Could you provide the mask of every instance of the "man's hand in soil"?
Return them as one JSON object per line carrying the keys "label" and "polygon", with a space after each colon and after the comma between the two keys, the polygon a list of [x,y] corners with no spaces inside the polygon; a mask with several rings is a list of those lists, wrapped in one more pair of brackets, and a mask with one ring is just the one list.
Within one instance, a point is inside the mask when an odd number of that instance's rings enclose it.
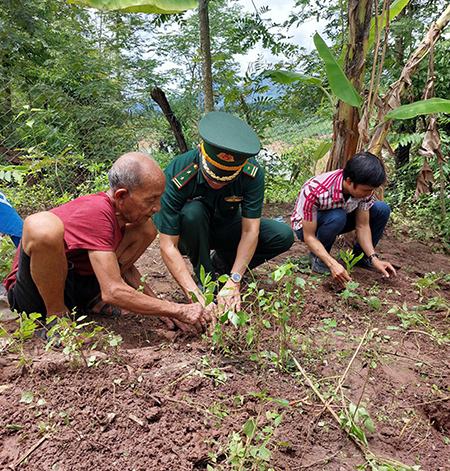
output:
{"label": "man's hand in soil", "polygon": [[235,312],[240,311],[241,307],[240,284],[233,281],[230,278],[225,285],[221,289],[217,296],[217,305],[220,312],[224,312],[230,310]]}
{"label": "man's hand in soil", "polygon": [[375,257],[374,257],[372,261],[372,266],[378,271],[385,277],[388,278],[392,275],[396,276],[396,271],[395,269],[389,262],[381,260]]}
{"label": "man's hand in soil", "polygon": [[338,281],[340,283],[345,287],[347,283],[347,282],[351,281],[351,278],[347,271],[341,264],[336,261],[334,261],[329,268],[332,276],[334,280]]}
{"label": "man's hand in soil", "polygon": [[206,331],[208,322],[211,322],[211,315],[209,310],[205,309],[203,305],[199,303],[194,303],[190,304],[183,305],[183,309],[182,314],[179,318],[173,321],[183,330],[183,325],[193,326],[196,332],[199,333]]}

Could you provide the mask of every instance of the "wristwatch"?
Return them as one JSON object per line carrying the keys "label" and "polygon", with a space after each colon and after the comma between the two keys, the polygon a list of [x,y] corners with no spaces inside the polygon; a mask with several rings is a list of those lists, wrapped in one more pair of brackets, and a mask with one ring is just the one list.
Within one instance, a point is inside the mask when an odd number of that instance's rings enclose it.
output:
{"label": "wristwatch", "polygon": [[240,283],[242,279],[242,275],[236,272],[231,272],[230,277],[231,280],[235,283]]}
{"label": "wristwatch", "polygon": [[378,258],[378,259],[380,258],[378,254],[376,253],[374,253],[372,254],[366,258],[370,261],[372,261],[373,258]]}

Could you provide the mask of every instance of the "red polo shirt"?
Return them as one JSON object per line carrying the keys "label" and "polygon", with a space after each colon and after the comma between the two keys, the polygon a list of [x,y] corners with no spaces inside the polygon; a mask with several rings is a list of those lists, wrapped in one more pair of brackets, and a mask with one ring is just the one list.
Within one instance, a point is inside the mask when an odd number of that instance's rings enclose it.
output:
{"label": "red polo shirt", "polygon": [[[79,197],[50,211],[61,219],[64,225],[64,241],[67,260],[73,263],[75,271],[81,275],[90,275],[94,274],[88,255],[88,251],[116,251],[123,236],[123,231],[119,225],[112,202],[106,193],[102,192],[96,194]],[[18,261],[19,248],[16,254],[11,272],[3,282],[7,290],[15,283]]]}

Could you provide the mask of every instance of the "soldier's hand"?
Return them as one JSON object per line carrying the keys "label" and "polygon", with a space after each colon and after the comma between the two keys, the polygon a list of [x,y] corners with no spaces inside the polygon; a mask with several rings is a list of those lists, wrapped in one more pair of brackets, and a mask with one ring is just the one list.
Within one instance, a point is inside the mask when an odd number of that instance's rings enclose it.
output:
{"label": "soldier's hand", "polygon": [[229,279],[220,291],[217,296],[217,305],[220,312],[224,312],[228,310],[231,310],[235,312],[240,311],[241,305],[240,284],[236,283]]}

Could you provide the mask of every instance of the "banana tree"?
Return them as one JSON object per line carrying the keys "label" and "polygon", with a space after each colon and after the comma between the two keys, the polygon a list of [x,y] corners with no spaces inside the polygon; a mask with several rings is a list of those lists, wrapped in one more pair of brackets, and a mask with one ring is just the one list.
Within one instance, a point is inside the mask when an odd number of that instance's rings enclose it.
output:
{"label": "banana tree", "polygon": [[180,13],[187,10],[195,8],[198,4],[197,0],[68,0],[68,3],[72,3],[87,7],[109,11],[118,11],[132,13],[175,14],[176,13]]}

